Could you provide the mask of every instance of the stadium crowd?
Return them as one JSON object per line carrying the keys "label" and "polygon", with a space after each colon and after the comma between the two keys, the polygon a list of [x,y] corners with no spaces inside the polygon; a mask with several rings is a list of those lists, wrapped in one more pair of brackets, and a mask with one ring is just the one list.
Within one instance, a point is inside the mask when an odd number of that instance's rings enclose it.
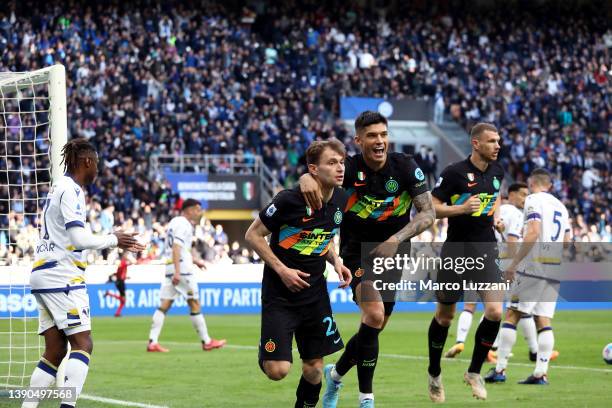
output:
{"label": "stadium crowd", "polygon": [[[451,118],[468,129],[476,120],[496,123],[503,139],[501,162],[515,180],[522,180],[535,167],[548,167],[555,175],[554,192],[569,206],[573,219],[574,235],[580,240],[611,242],[611,205],[611,62],[612,33],[596,3],[585,2],[580,10],[572,3],[496,4],[494,9],[475,10],[470,4],[446,2],[394,4],[378,0],[367,9],[350,2],[289,1],[280,3],[251,1],[245,5],[171,1],[160,4],[151,1],[90,3],[83,1],[40,3],[27,0],[10,3],[0,11],[0,71],[30,71],[59,62],[67,67],[68,118],[71,137],[84,136],[97,146],[102,172],[90,192],[90,224],[95,232],[121,225],[142,232],[155,244],[145,257],[158,256],[165,224],[176,209],[176,196],[159,174],[151,174],[148,163],[152,155],[173,154],[235,153],[246,163],[259,154],[285,186],[294,185],[297,176],[305,171],[303,153],[312,140],[335,137],[345,142],[350,153],[356,152],[351,133],[338,118],[340,96],[429,98]],[[0,186],[0,199],[10,194],[17,206],[2,222],[9,230],[0,232],[0,258],[31,252],[36,232],[32,218],[22,215],[21,191]],[[210,261],[256,262],[252,253],[229,241],[221,227],[204,220],[196,232],[200,252]],[[443,240],[445,222],[440,220],[431,235]],[[0,157],[0,169],[25,165]],[[7,200],[0,200],[0,213],[8,213]],[[23,181],[32,182],[35,172],[28,172]],[[16,245],[9,249],[7,231]]]}

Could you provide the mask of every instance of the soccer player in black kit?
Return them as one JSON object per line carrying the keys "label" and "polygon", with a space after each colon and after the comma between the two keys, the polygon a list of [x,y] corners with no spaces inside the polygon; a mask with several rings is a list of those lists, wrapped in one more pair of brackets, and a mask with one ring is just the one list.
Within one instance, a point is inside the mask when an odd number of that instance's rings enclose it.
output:
{"label": "soccer player in black kit", "polygon": [[[447,166],[443,171],[432,193],[437,218],[449,217],[447,238],[442,248],[441,258],[449,257],[456,258],[460,256],[479,257],[486,259],[483,272],[478,276],[474,274],[475,269],[469,270],[460,275],[451,269],[438,271],[438,283],[462,282],[469,279],[480,282],[502,282],[502,275],[497,265],[496,240],[494,233],[494,213],[500,202],[500,188],[504,173],[502,166],[496,161],[500,148],[500,137],[495,126],[485,123],[479,123],[472,128],[470,134],[472,149],[471,155],[467,159]],[[483,364],[498,332],[502,314],[502,303],[503,294],[499,291],[479,291],[480,296],[485,306],[484,317],[475,334],[475,343],[470,366],[464,376],[464,380],[472,389],[473,396],[479,399],[486,399],[487,393],[480,372]],[[438,300],[435,315],[430,324],[428,335],[429,359],[429,396],[433,402],[443,402],[445,398],[441,377],[440,361],[445,341],[454,315],[456,304],[463,294],[461,290],[437,291]]]}
{"label": "soccer player in black kit", "polygon": [[[323,407],[328,408],[336,407],[342,378],[353,366],[357,365],[360,407],[369,408],[374,406],[373,379],[379,352],[379,334],[385,326],[392,312],[395,303],[385,294],[385,300],[374,287],[372,280],[365,279],[361,253],[361,243],[381,243],[374,251],[374,257],[391,257],[395,255],[399,244],[429,228],[434,223],[435,215],[431,197],[423,172],[411,157],[401,153],[389,152],[387,119],[378,112],[364,111],[355,120],[355,141],[361,149],[361,153],[346,159],[346,168],[343,186],[350,196],[346,209],[345,220],[341,227],[340,254],[346,266],[351,270],[353,277],[351,284],[353,296],[361,311],[361,322],[358,332],[348,341],[344,352],[335,365],[325,366],[326,389],[323,398]],[[301,189],[310,205],[316,208],[320,205],[320,191],[309,175],[303,175],[300,180]],[[419,213],[411,220],[409,214],[413,203]]]}
{"label": "soccer player in black kit", "polygon": [[[288,374],[292,361],[292,341],[294,334],[302,363],[302,375],[296,393],[296,408],[315,407],[319,399],[322,377],[323,357],[343,348],[343,343],[333,318],[325,276],[326,260],[333,265],[340,278],[340,288],[348,287],[351,279],[350,271],[344,266],[334,250],[334,236],[339,233],[347,198],[346,192],[339,188],[343,181],[345,153],[344,145],[337,141],[316,141],[311,144],[305,153],[310,174],[322,185],[324,206],[318,210],[308,207],[298,188],[280,192],[251,225],[244,237],[265,262],[262,286],[262,320],[259,350],[259,364],[264,373],[272,380],[280,380]],[[272,233],[269,246],[264,238]]]}

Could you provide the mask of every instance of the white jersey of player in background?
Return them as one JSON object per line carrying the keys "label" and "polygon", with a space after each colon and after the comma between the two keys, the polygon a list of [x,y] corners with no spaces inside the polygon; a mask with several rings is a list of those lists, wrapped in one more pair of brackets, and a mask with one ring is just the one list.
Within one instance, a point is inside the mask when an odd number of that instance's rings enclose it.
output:
{"label": "white jersey of player in background", "polygon": [[[499,216],[504,226],[504,231],[501,233],[495,230],[496,237],[499,243],[500,261],[500,267],[503,271],[511,264],[511,258],[508,253],[507,245],[508,237],[511,236],[516,237],[519,243],[522,239],[522,231],[524,223],[523,212],[513,205],[511,204],[502,204],[499,209]],[[518,270],[522,270],[523,263],[518,266]]]}
{"label": "white jersey of player in background", "polygon": [[558,273],[562,258],[564,237],[566,232],[570,231],[568,210],[557,198],[546,192],[540,192],[529,195],[526,199],[524,208],[525,228],[531,220],[539,220],[541,224],[538,241],[525,259],[525,274],[555,280],[559,280]]}
{"label": "white jersey of player in background", "polygon": [[35,258],[30,279],[32,293],[55,292],[85,288],[84,272],[87,266],[83,251],[77,251],[71,243],[67,230],[73,227],[85,227],[86,217],[85,191],[71,178],[67,176],[61,176],[53,185],[48,193],[42,216],[42,226],[38,243],[35,249]]}
{"label": "white jersey of player in background", "polygon": [[514,236],[520,241],[522,237],[522,231],[524,223],[523,212],[513,205],[511,204],[502,204],[499,209],[499,217],[502,221],[504,225],[505,229],[501,235],[502,241],[506,242],[509,236]]}
{"label": "white jersey of player in background", "polygon": [[191,251],[194,229],[188,219],[183,216],[177,216],[171,220],[168,226],[164,252],[164,257],[166,260],[166,276],[171,276],[174,272],[174,268],[172,256],[172,248],[175,243],[181,246],[180,259],[180,271],[181,275],[190,275],[193,271],[193,264]]}

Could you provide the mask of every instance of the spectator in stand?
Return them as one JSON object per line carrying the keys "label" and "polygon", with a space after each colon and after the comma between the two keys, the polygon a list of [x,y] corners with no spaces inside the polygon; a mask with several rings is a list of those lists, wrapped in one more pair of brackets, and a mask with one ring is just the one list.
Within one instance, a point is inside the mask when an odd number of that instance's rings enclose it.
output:
{"label": "spectator in stand", "polygon": [[[477,3],[429,2],[376,2],[373,10],[354,2],[334,1],[316,4],[260,2],[243,8],[232,3],[207,2],[200,8],[176,0],[157,3],[139,1],[120,4],[26,0],[8,3],[0,12],[6,23],[0,29],[0,70],[29,71],[56,63],[66,65],[69,127],[70,136],[86,136],[98,149],[102,171],[87,197],[104,208],[115,208],[101,219],[99,209],[88,220],[98,232],[130,221],[139,229],[141,216],[150,235],[159,235],[181,201],[149,166],[150,159],[161,155],[242,153],[246,163],[258,154],[287,187],[305,170],[302,156],[306,145],[316,139],[337,138],[345,143],[349,153],[356,151],[350,133],[338,118],[341,95],[429,99],[437,105],[437,120],[443,110],[467,129],[476,121],[494,122],[505,144],[500,159],[511,177],[521,182],[534,167],[545,166],[555,177],[553,193],[563,198],[573,218],[582,216],[586,225],[595,225],[599,235],[612,223],[610,177],[612,164],[610,132],[612,128],[610,53],[612,40],[602,1],[524,3],[499,3],[495,9],[478,9]],[[48,180],[48,172],[37,170],[46,167],[33,152],[46,150],[46,141],[33,141],[32,126],[23,129],[23,143],[0,144],[0,233],[15,243],[18,229],[27,235],[27,225],[37,226],[36,211],[36,193],[28,184]],[[19,115],[7,114],[10,141],[19,138]],[[31,254],[33,249],[11,244],[5,251],[15,258]],[[226,259],[225,244],[212,241],[213,259]],[[7,216],[10,196],[21,219]],[[210,170],[227,173],[227,162],[221,161]],[[22,167],[23,181],[12,170]],[[22,161],[15,156],[16,145],[21,149]],[[185,170],[199,171],[187,162]]]}

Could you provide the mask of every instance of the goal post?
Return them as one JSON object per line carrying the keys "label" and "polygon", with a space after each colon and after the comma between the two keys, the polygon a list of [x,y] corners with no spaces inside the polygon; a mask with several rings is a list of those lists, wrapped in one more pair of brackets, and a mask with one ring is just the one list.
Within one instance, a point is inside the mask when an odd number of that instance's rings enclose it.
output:
{"label": "goal post", "polygon": [[[62,147],[66,144],[68,132],[67,124],[66,80],[65,67],[59,63],[50,67],[30,72],[0,72],[0,97],[4,100],[5,98],[12,99],[18,98],[25,92],[31,92],[33,100],[46,97],[35,92],[37,87],[46,87],[46,94],[49,102],[48,107],[49,134],[50,148],[51,177],[54,178],[63,175],[61,152]],[[7,113],[3,109],[2,114]]]}
{"label": "goal post", "polygon": [[30,72],[0,72],[0,387],[27,386],[33,369],[40,357],[42,350],[42,339],[37,334],[38,322],[36,302],[29,289],[29,277],[40,226],[40,217],[52,180],[62,175],[61,150],[67,141],[66,76],[64,65],[56,65]]}

